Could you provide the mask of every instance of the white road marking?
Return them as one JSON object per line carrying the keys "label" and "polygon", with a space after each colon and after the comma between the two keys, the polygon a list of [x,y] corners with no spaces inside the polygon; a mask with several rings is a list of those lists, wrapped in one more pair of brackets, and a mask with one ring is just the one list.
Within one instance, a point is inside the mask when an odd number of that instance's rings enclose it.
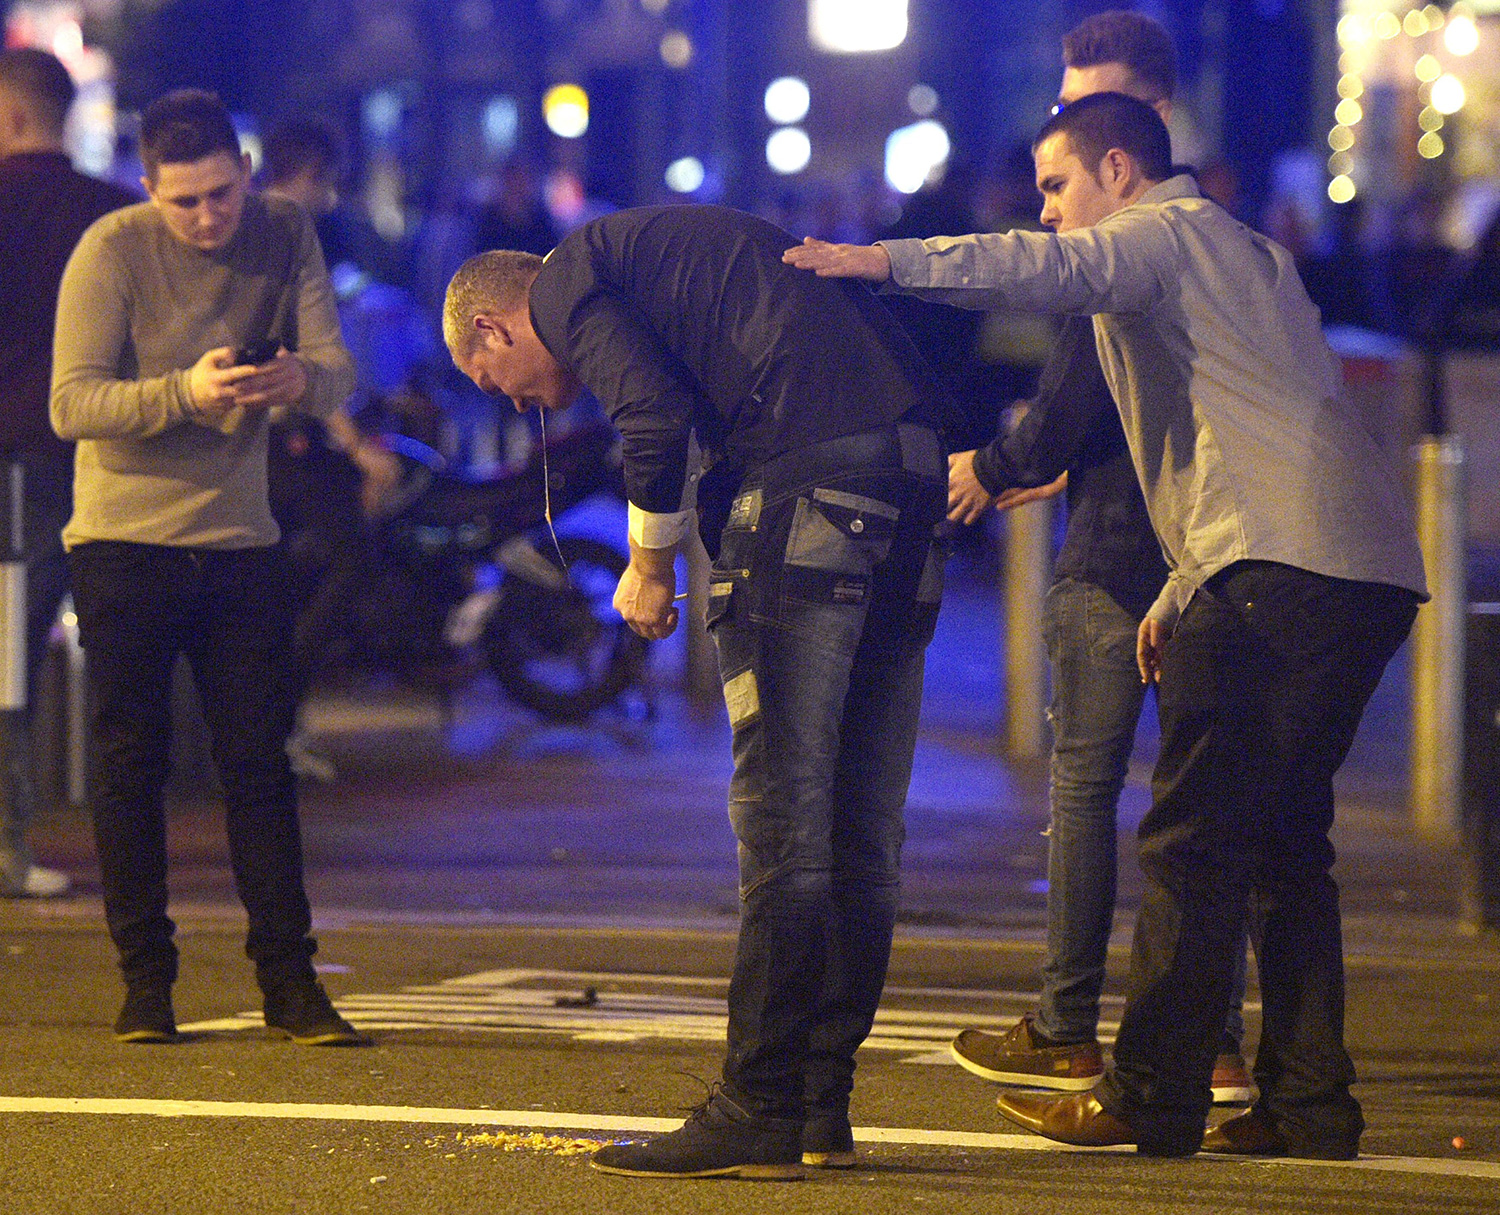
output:
{"label": "white road marking", "polygon": [[[579,1041],[629,1041],[651,1038],[690,1041],[723,1041],[727,1026],[724,978],[519,969],[489,970],[391,993],[350,994],[335,1001],[341,1014],[367,1032],[400,1032],[437,1029],[568,1035]],[[864,1049],[905,1052],[906,1062],[947,1066],[951,1061],[942,1049],[962,1027],[1004,1029],[1036,1002],[1033,992],[968,992],[942,989],[889,987]],[[196,1022],[179,1027],[189,1033],[234,1032],[262,1027],[261,1013],[251,1010],[228,1017]],[[910,1007],[913,1003],[947,1000],[964,1007],[944,1010]],[[1100,1024],[1101,1042],[1110,1043],[1118,1023],[1109,1020]],[[589,987],[596,991],[595,1003],[583,1004],[581,994]],[[1004,1013],[989,1011],[996,1004],[1012,1006]]]}
{"label": "white road marking", "polygon": [[[167,1118],[202,1117],[508,1127],[543,1130],[602,1131],[610,1134],[671,1131],[681,1125],[681,1119],[539,1111],[294,1103],[223,1102],[212,1101],[0,1096],[0,1114],[61,1114]],[[969,1132],[893,1127],[854,1127],[854,1137],[858,1143],[996,1150],[1126,1153],[1129,1147],[1094,1149],[1072,1148],[1034,1135]],[[1500,1162],[1371,1156],[1348,1162],[1252,1159],[1203,1155],[1203,1161],[1264,1167],[1312,1166],[1414,1174],[1500,1179]]]}

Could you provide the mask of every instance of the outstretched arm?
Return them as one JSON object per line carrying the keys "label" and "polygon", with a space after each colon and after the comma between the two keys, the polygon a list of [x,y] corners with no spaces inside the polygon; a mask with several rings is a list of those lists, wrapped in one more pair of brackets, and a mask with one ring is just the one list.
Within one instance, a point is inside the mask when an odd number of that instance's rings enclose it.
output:
{"label": "outstretched arm", "polygon": [[805,237],[802,245],[793,247],[783,252],[783,262],[796,268],[812,271],[820,277],[856,278],[878,284],[886,282],[891,277],[891,264],[885,249],[878,245],[867,246],[831,243],[812,237]]}

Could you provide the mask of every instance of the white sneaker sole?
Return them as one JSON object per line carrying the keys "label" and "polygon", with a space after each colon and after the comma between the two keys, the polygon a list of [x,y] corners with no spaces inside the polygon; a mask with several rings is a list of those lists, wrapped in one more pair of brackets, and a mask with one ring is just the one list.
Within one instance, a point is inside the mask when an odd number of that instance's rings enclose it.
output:
{"label": "white sneaker sole", "polygon": [[992,1082],[1012,1085],[1074,1092],[1092,1090],[1103,1072],[1085,1077],[1066,1077],[1050,1076],[1028,1072],[1012,1072],[990,1069],[964,1056],[954,1043],[949,1043],[949,1053],[958,1064],[970,1072]]}

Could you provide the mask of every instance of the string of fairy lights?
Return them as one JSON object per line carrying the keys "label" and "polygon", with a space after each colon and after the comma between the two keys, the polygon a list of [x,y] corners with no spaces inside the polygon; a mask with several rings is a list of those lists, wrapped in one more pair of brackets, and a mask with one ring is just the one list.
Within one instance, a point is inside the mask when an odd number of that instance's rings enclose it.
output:
{"label": "string of fairy lights", "polygon": [[1358,192],[1355,172],[1361,122],[1366,119],[1370,75],[1380,57],[1390,53],[1387,45],[1406,39],[1401,56],[1415,76],[1419,101],[1417,154],[1430,161],[1442,156],[1449,146],[1443,135],[1446,122],[1463,108],[1467,100],[1465,87],[1453,69],[1479,47],[1480,32],[1473,9],[1461,0],[1446,9],[1435,3],[1401,9],[1379,0],[1344,0],[1344,14],[1337,25],[1339,79],[1335,123],[1329,134],[1328,195],[1336,204],[1350,202]]}

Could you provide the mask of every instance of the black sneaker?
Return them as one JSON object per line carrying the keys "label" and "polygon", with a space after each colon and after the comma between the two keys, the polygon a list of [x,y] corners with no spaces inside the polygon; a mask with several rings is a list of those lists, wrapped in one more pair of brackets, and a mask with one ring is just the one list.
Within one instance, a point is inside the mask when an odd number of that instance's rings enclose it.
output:
{"label": "black sneaker", "polygon": [[175,1042],[178,1037],[172,1005],[170,984],[157,982],[144,982],[129,985],[124,1003],[115,1024],[113,1033],[116,1041],[143,1044]]}
{"label": "black sneaker", "polygon": [[764,1180],[802,1180],[802,1124],[796,1120],[752,1116],[716,1087],[707,1100],[694,1110],[681,1128],[641,1143],[615,1143],[600,1149],[590,1160],[594,1168],[607,1173],[644,1177],[697,1178],[726,1176]]}
{"label": "black sneaker", "polygon": [[847,1113],[829,1114],[810,1113],[803,1127],[802,1140],[802,1164],[812,1167],[840,1169],[853,1168],[856,1162],[852,1129]]}
{"label": "black sneaker", "polygon": [[370,1040],[353,1028],[335,1009],[320,982],[310,978],[297,978],[286,982],[265,994],[264,1018],[267,1029],[274,1036],[288,1038],[298,1045],[341,1046],[367,1045]]}

